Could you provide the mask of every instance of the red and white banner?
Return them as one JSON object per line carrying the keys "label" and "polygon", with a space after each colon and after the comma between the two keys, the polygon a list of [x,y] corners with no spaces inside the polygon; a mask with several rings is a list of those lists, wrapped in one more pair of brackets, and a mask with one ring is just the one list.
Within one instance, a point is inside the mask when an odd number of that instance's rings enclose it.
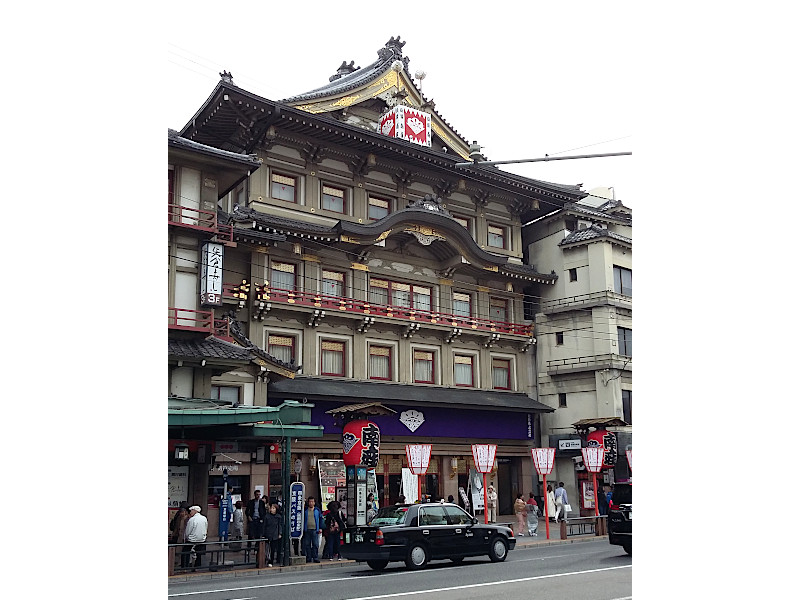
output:
{"label": "red and white banner", "polygon": [[605,453],[605,449],[600,446],[595,446],[593,447],[588,447],[582,448],[582,452],[585,466],[590,472],[595,473],[599,472],[604,467],[603,462]]}
{"label": "red and white banner", "polygon": [[477,470],[482,473],[487,473],[491,472],[494,466],[495,455],[497,446],[494,444],[488,444],[484,445],[480,444],[473,444],[472,447],[473,458]]}
{"label": "red and white banner", "polygon": [[553,468],[554,462],[555,448],[532,448],[531,451],[534,465],[539,475],[547,475],[551,473]]}
{"label": "red and white banner", "polygon": [[345,465],[361,465],[369,467],[377,466],[379,456],[380,430],[376,424],[366,420],[355,420],[347,423],[344,427],[342,439],[343,445],[343,456]]}
{"label": "red and white banner", "polygon": [[431,444],[416,444],[414,445],[406,445],[406,452],[408,464],[408,467],[414,475],[425,475],[429,465],[432,446]]}
{"label": "red and white banner", "polygon": [[378,131],[387,136],[402,139],[419,145],[431,147],[431,115],[427,113],[409,106],[400,105],[395,107],[381,117],[378,124]]}

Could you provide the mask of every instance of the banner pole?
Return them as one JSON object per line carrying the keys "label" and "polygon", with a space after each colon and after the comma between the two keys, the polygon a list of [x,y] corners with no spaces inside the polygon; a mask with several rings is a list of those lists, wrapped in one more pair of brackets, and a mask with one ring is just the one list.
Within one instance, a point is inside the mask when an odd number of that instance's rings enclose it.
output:
{"label": "banner pole", "polygon": [[595,517],[599,516],[598,500],[599,494],[598,494],[596,478],[596,474],[597,473],[593,472],[593,485],[594,497]]}
{"label": "banner pole", "polygon": [[545,506],[546,528],[546,539],[548,540],[550,539],[549,532],[549,513],[548,506],[549,502],[547,488],[547,482],[546,475],[543,474],[543,486],[544,498],[543,502]]}
{"label": "banner pole", "polygon": [[484,510],[485,524],[489,524],[488,517],[488,493],[486,485],[486,474],[484,471],[483,475],[483,479],[484,501]]}

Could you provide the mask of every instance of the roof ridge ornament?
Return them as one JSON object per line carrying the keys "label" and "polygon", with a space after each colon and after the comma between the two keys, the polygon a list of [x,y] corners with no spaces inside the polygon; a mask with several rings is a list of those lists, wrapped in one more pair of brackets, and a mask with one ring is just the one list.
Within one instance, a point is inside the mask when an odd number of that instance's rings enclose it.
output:
{"label": "roof ridge ornament", "polygon": [[349,64],[345,61],[340,65],[336,73],[329,78],[329,82],[332,82],[344,76],[352,73],[361,68],[360,66],[354,68],[354,62],[352,59]]}
{"label": "roof ridge ornament", "polygon": [[444,214],[450,216],[450,214],[447,210],[441,198],[435,194],[427,194],[422,198],[410,200],[406,208],[421,208]]}
{"label": "roof ridge ornament", "polygon": [[221,80],[227,83],[233,84],[232,78],[232,74],[226,70],[223,70],[223,72],[219,73]]}
{"label": "roof ridge ornament", "polygon": [[384,47],[378,50],[378,55],[381,60],[389,60],[394,58],[402,61],[403,65],[406,69],[408,68],[409,58],[403,56],[402,48],[407,42],[401,42],[399,34],[397,37],[391,37],[386,43]]}

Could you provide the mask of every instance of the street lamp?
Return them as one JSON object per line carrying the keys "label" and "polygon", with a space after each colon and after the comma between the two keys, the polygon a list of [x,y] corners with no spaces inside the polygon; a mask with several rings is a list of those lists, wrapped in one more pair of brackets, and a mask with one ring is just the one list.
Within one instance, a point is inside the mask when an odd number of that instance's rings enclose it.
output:
{"label": "street lamp", "polygon": [[592,474],[594,497],[595,516],[599,516],[598,502],[597,499],[598,496],[596,484],[596,474],[602,469],[605,455],[605,448],[602,446],[597,446],[593,447],[586,447],[581,449],[583,456],[585,466]]}
{"label": "street lamp", "polygon": [[472,444],[473,459],[477,470],[483,474],[484,510],[485,524],[488,524],[488,498],[486,482],[486,474],[492,471],[495,462],[496,444]]}
{"label": "street lamp", "polygon": [[427,471],[429,464],[432,446],[431,444],[411,444],[406,446],[406,453],[409,467],[413,474],[417,475],[418,489],[417,499],[421,502],[421,482],[420,475],[424,475]]}
{"label": "street lamp", "polygon": [[546,526],[546,536],[549,541],[549,518],[548,503],[546,475],[551,473],[553,468],[555,448],[532,448],[531,452],[534,464],[537,471],[543,478],[544,502]]}

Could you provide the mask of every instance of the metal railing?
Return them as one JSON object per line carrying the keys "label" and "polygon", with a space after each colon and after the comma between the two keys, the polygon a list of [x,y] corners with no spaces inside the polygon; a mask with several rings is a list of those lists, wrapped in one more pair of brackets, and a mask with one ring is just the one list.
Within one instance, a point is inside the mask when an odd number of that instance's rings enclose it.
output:
{"label": "metal railing", "polygon": [[[269,288],[267,284],[263,286],[255,286],[254,294],[256,307],[259,303],[276,302],[311,307],[365,316],[392,318],[421,323],[457,328],[467,331],[483,331],[530,337],[533,333],[533,326],[528,324],[506,322],[434,311],[418,308],[380,304],[348,297],[332,296],[311,292]],[[240,301],[235,289],[241,284],[223,284],[223,299]]]}
{"label": "metal railing", "polygon": [[217,215],[216,211],[210,211],[181,205],[172,203],[168,203],[168,223],[205,231],[216,231],[217,227]]}
{"label": "metal railing", "polygon": [[584,535],[597,535],[595,536],[605,535],[607,531],[607,516],[601,515],[602,516],[579,517],[568,518],[560,523],[560,539],[566,539],[571,536]]}
{"label": "metal railing", "polygon": [[193,331],[207,331],[212,334],[214,330],[213,311],[200,311],[188,309],[168,307],[168,328],[175,329]]}
{"label": "metal railing", "polygon": [[632,303],[632,299],[630,295],[621,294],[607,290],[600,291],[551,300],[543,300],[541,303],[540,311],[546,313],[575,308],[592,304],[600,304],[615,303],[629,307]]}
{"label": "metal railing", "polygon": [[257,568],[259,560],[258,552],[269,552],[269,540],[259,540],[248,540],[220,542],[207,542],[203,544],[193,544],[188,542],[184,544],[168,544],[168,575],[172,575],[196,571],[216,571],[225,569],[244,568]]}
{"label": "metal railing", "polygon": [[601,355],[584,356],[550,360],[546,361],[546,369],[548,372],[559,371],[604,368],[623,368],[631,363],[633,357],[617,354],[599,354]]}

